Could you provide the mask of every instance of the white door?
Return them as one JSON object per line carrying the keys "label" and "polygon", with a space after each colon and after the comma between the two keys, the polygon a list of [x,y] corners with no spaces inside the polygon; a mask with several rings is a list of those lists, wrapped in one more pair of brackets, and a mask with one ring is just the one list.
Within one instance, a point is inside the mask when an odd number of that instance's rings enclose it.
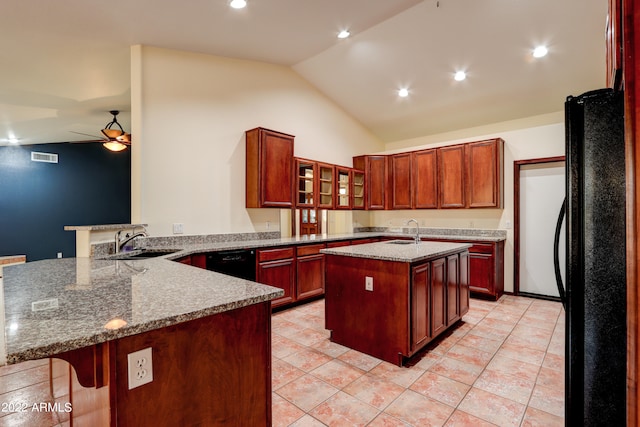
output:
{"label": "white door", "polygon": [[[559,213],[565,196],[565,162],[554,162],[526,165],[522,165],[520,169],[520,240],[519,291],[537,295],[559,297],[555,276],[553,257],[554,235]],[[559,248],[561,273],[564,283],[565,257],[565,221],[563,221]]]}

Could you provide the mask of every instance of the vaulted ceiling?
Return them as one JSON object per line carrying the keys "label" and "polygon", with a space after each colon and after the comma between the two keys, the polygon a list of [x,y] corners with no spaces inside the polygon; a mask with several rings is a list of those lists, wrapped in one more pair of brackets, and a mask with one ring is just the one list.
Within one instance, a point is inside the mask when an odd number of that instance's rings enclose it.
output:
{"label": "vaulted ceiling", "polygon": [[[0,145],[8,143],[8,138],[17,138],[22,145],[87,139],[74,131],[97,136],[110,119],[109,110],[122,110],[120,120],[127,129],[130,109],[129,46],[142,44],[280,64],[291,67],[386,142],[559,111],[566,96],[605,86],[605,32],[607,0],[249,0],[245,10],[230,9],[227,0],[112,0],[104,3],[93,0],[64,0],[48,1],[2,0],[0,10]],[[544,58],[534,59],[530,50],[544,43],[550,51]],[[453,79],[454,72],[464,70],[468,79],[458,82]],[[349,28],[352,37],[340,40],[336,33]],[[410,91],[406,98],[398,97],[397,91],[404,86]]]}

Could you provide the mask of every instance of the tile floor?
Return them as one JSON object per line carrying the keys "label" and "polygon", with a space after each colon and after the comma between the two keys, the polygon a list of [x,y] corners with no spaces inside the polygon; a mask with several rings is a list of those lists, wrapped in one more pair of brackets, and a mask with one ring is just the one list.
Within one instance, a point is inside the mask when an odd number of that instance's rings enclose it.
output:
{"label": "tile floor", "polygon": [[[273,314],[273,426],[460,426],[563,426],[564,376],[564,313],[559,303],[504,295],[497,303],[472,299],[470,311],[458,326],[411,360],[408,367],[401,368],[331,342],[324,327],[324,301],[321,300]],[[51,402],[48,360],[24,363],[0,368],[0,402]],[[59,418],[55,412],[21,414],[0,411],[0,427],[11,426],[48,427],[69,425],[68,420]]]}
{"label": "tile floor", "polygon": [[324,300],[274,314],[272,347],[273,359],[273,426],[474,426],[564,426],[564,313],[560,303],[504,295],[497,303],[472,298],[470,311],[455,329],[441,337],[402,368],[328,341],[329,332],[324,329]]}

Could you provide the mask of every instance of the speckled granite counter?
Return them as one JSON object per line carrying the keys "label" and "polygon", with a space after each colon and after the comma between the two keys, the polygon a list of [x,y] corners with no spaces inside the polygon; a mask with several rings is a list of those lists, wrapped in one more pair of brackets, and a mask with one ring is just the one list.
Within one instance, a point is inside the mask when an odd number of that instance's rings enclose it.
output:
{"label": "speckled granite counter", "polygon": [[[314,243],[324,243],[347,240],[384,237],[385,238],[410,238],[414,236],[414,229],[406,228],[391,232],[383,228],[370,231],[361,231],[353,233],[276,238],[272,237],[272,233],[267,235],[257,234],[257,238],[246,238],[247,234],[229,234],[213,235],[153,237],[140,240],[140,247],[176,249],[177,252],[166,257],[170,259],[175,259],[195,253],[250,248],[260,248],[284,246],[291,246]],[[506,230],[454,229],[420,228],[420,237],[424,239],[461,241],[468,242],[497,242],[506,240]],[[108,251],[112,249],[112,245],[106,244],[94,249],[95,257],[108,258]]]}
{"label": "speckled granite counter", "polygon": [[424,241],[417,244],[413,241],[399,240],[392,240],[390,241],[357,245],[326,249],[322,249],[320,252],[325,254],[390,261],[413,263],[440,257],[443,255],[463,250],[472,246],[471,244],[461,243],[433,242]]}
{"label": "speckled granite counter", "polygon": [[[38,261],[4,268],[4,287],[6,348],[7,364],[51,356],[55,354],[152,330],[273,299],[283,294],[283,290],[162,259],[130,261],[96,260],[85,257]],[[109,330],[104,326],[115,319],[123,319],[127,324],[119,329]]]}

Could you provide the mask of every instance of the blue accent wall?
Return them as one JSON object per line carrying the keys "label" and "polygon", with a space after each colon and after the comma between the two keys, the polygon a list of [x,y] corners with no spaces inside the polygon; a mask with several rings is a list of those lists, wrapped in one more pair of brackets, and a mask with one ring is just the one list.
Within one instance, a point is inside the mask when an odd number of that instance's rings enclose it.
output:
{"label": "blue accent wall", "polygon": [[[0,147],[0,256],[22,254],[26,255],[28,261],[56,258],[59,251],[66,257],[75,257],[75,231],[64,231],[64,225],[76,225],[130,223],[131,207],[131,154],[129,149],[121,152],[110,152],[97,143],[55,143],[47,144]],[[58,163],[31,162],[31,151],[58,154]]]}

